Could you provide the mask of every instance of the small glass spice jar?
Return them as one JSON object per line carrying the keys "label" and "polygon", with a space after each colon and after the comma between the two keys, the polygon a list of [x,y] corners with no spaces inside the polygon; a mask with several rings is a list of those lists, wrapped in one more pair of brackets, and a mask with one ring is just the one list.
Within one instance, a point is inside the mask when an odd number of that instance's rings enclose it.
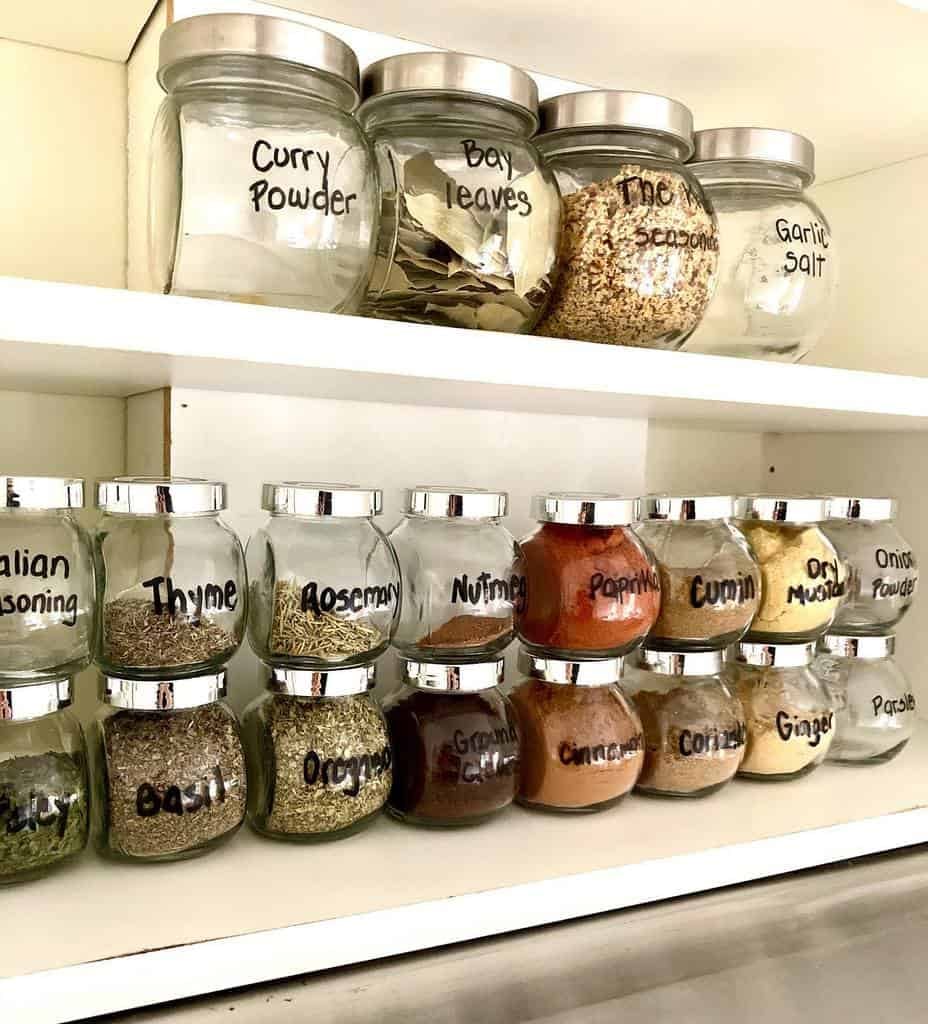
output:
{"label": "small glass spice jar", "polygon": [[698,328],[686,342],[687,351],[790,361],[801,360],[822,337],[834,306],[838,269],[829,225],[821,210],[805,191],[814,181],[814,146],[806,137],[789,131],[753,127],[712,129],[694,133],[695,153],[688,167],[698,179],[715,212],[719,229],[719,284]]}
{"label": "small glass spice jar", "polygon": [[699,183],[684,164],[693,151],[691,110],[667,97],[628,91],[586,91],[552,97],[541,104],[541,131],[535,142],[553,171],[564,199],[556,285],[537,334],[613,344],[677,349],[698,325],[715,288],[719,253],[716,219]]}
{"label": "small glass spice jar", "polygon": [[568,660],[592,660],[626,655],[642,641],[658,619],[661,597],[659,577],[653,560],[631,527],[637,520],[636,500],[604,494],[551,493],[533,498],[532,515],[541,525],[520,543],[527,591],[523,610],[516,616],[519,638],[532,652]]}
{"label": "small glass spice jar", "polygon": [[761,600],[747,637],[753,641],[778,644],[801,643],[816,639],[829,628],[846,593],[846,570],[834,547],[819,525],[826,508],[825,498],[810,496],[751,495],[736,500],[736,525],[745,537],[760,568],[761,582]]}
{"label": "small glass spice jar", "polygon": [[402,660],[404,685],[384,703],[393,757],[393,782],[386,809],[395,817],[411,824],[440,827],[480,824],[512,803],[519,787],[519,735],[514,708],[499,688],[505,675],[502,659],[479,663],[433,664]]}
{"label": "small glass spice jar", "polygon": [[759,569],[743,535],[729,520],[734,515],[734,497],[715,495],[693,497],[654,495],[641,499],[637,533],[656,561],[660,578],[661,598],[660,614],[649,636],[649,646],[681,651],[720,650],[739,640],[748,630],[759,605],[761,593]]}
{"label": "small glass spice jar", "polygon": [[68,862],[82,852],[87,842],[89,823],[89,792],[85,738],[77,718],[71,712],[71,680],[59,679],[0,690],[0,885],[36,879]]}
{"label": "small glass spice jar", "polygon": [[654,795],[687,797],[707,795],[719,789],[735,776],[744,758],[747,733],[742,707],[723,677],[723,654],[719,650],[685,653],[664,651],[645,646],[636,653],[634,663],[627,667],[622,688],[632,699],[641,719],[644,735],[644,765],[637,787],[640,792]]}
{"label": "small glass spice jar", "polygon": [[553,811],[595,811],[610,807],[632,790],[641,772],[644,759],[642,729],[638,715],[619,687],[622,659],[571,662],[522,653],[520,667],[525,678],[510,695],[519,723],[521,762],[518,801],[526,806]]}
{"label": "small glass spice jar", "polygon": [[28,682],[74,675],[90,662],[95,623],[95,588],[91,545],[74,514],[84,506],[84,485],[81,479],[44,477],[0,476],[0,651],[2,655],[2,676],[9,681]]}
{"label": "small glass spice jar", "polygon": [[820,653],[812,668],[829,688],[836,702],[836,735],[828,754],[828,760],[843,763],[865,763],[888,761],[901,752],[913,734],[917,723],[916,697],[895,659],[895,635],[855,637],[828,633],[820,642]]}
{"label": "small glass spice jar", "polygon": [[898,506],[893,498],[832,497],[828,500],[827,517],[821,525],[826,536],[834,546],[847,571],[847,597],[838,610],[832,630],[847,635],[882,635],[895,626],[905,615],[914,600],[919,578],[917,560],[908,542],[901,536],[896,525]]}
{"label": "small glass spice jar", "polygon": [[94,835],[99,852],[115,859],[140,862],[178,860],[205,853],[231,838],[244,820],[246,805],[246,767],[238,720],[224,700],[227,691],[225,671],[214,674],[176,680],[131,680],[104,676],[103,705],[97,715],[92,744]]}
{"label": "small glass spice jar", "polygon": [[385,803],[392,784],[392,754],[383,713],[370,691],[375,683],[374,665],[323,671],[302,671],[274,667],[270,672],[266,692],[250,704],[242,717],[249,779],[248,821],[257,832],[270,838],[300,841],[336,839],[351,835],[373,823]]}
{"label": "small glass spice jar", "polygon": [[244,556],[239,539],[218,515],[226,506],[226,484],[187,478],[125,478],[99,482],[96,502],[102,513],[94,538],[101,623],[96,660],[105,674],[161,679],[204,674],[225,664],[241,645],[248,608]]}
{"label": "small glass spice jar", "polygon": [[248,541],[247,562],[251,587],[249,642],[264,663],[299,669],[366,664],[388,648],[400,607],[400,576],[392,545],[373,520],[382,512],[382,491],[349,485],[283,482],[263,485],[262,506],[271,517]]}
{"label": "small glass spice jar", "polygon": [[739,771],[741,776],[774,781],[796,778],[809,772],[824,761],[835,738],[836,717],[833,697],[829,690],[810,668],[815,654],[815,643],[783,644],[742,643],[733,648],[733,659],[729,667],[729,680],[742,705],[747,732],[746,752]]}
{"label": "small glass spice jar", "polygon": [[363,312],[381,318],[510,332],[530,332],[548,299],[555,266],[561,204],[554,180],[530,140],[537,126],[537,89],[533,78],[517,68],[491,60],[454,52],[427,52],[391,56],[368,67],[361,82],[364,101],[357,115],[374,144],[382,189],[381,220],[375,267]]}
{"label": "small glass spice jar", "polygon": [[261,15],[221,13],[183,19],[169,26],[161,38],[158,80],[167,95],[156,117],[152,142],[149,221],[150,261],[154,287],[166,292],[337,312],[356,312],[372,267],[378,210],[376,176],[371,149],[352,114],[359,101],[359,72],[356,54],[338,38],[305,24]]}
{"label": "small glass spice jar", "polygon": [[524,608],[527,584],[522,574],[518,545],[501,521],[508,511],[508,494],[465,488],[421,488],[408,490],[404,517],[389,535],[400,564],[403,597],[401,618],[392,643],[405,657],[453,660],[462,658],[485,659],[506,648],[514,634],[514,615]]}

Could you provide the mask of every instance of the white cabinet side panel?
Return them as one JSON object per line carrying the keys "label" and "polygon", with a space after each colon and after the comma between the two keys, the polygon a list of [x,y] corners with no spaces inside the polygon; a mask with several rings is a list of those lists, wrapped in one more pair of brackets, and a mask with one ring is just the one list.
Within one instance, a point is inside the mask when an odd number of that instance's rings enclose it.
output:
{"label": "white cabinet side panel", "polygon": [[126,401],[127,410],[126,433],[126,473],[137,476],[158,476],[170,474],[170,388],[163,388],[129,397]]}
{"label": "white cabinet side panel", "polygon": [[684,423],[651,421],[648,426],[646,488],[648,492],[729,493],[733,494],[756,491],[762,488],[767,469],[764,465],[763,434],[759,432],[714,430]]}

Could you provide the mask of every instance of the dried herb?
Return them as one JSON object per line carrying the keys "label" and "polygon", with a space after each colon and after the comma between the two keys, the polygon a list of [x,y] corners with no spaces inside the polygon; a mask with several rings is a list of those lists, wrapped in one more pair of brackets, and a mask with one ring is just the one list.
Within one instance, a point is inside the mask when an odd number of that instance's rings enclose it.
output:
{"label": "dried herb", "polygon": [[121,598],[105,604],[103,627],[103,656],[110,665],[135,667],[161,667],[198,664],[234,654],[237,645],[236,637],[203,614],[197,621],[181,613],[156,613],[150,601],[137,598]]}
{"label": "dried herb", "polygon": [[272,654],[337,661],[378,648],[386,641],[386,635],[365,617],[349,618],[326,612],[316,613],[310,609],[303,611],[300,587],[292,581],[280,580],[275,585],[274,606],[269,648]]}
{"label": "dried herb", "polygon": [[512,614],[502,617],[471,614],[464,614],[453,617],[418,640],[416,647],[455,648],[480,647],[511,635],[514,628]]}

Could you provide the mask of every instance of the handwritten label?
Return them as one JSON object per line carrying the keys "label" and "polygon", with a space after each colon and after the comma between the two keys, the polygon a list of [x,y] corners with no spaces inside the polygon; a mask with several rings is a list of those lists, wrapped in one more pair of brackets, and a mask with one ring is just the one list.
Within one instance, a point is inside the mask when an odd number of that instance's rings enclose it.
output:
{"label": "handwritten label", "polygon": [[634,756],[643,749],[643,738],[640,733],[625,741],[591,745],[579,745],[572,741],[562,741],[558,748],[558,757],[561,765],[578,767],[622,761]]}
{"label": "handwritten label", "polygon": [[757,583],[754,576],[739,574],[737,578],[706,580],[700,575],[693,576],[690,588],[690,605],[698,609],[706,605],[735,604],[740,605],[755,599],[757,592]]}
{"label": "handwritten label", "polygon": [[[651,207],[659,209],[677,205],[692,210],[705,210],[703,198],[682,179],[660,179],[656,183],[636,175],[625,178],[615,183],[621,193],[623,205]],[[719,247],[715,231],[691,231],[685,228],[670,228],[641,225],[635,229],[635,244],[642,247],[689,249],[716,252]]]}
{"label": "handwritten label", "polygon": [[276,170],[303,172],[316,182],[302,187],[283,187],[274,184],[270,177],[259,178],[249,186],[250,201],[256,213],[292,208],[317,211],[325,216],[341,217],[351,214],[351,203],[358,198],[355,192],[346,194],[339,188],[330,189],[330,177],[331,151],[290,146],[280,146],[264,139],[258,139],[251,149],[251,166],[259,172],[267,175]]}
{"label": "handwritten label", "polygon": [[808,579],[814,583],[811,587],[801,584],[789,585],[787,592],[787,603],[798,603],[802,605],[836,600],[845,595],[846,583],[841,577],[839,563],[835,560],[822,560],[815,558],[809,558],[806,564]]}
{"label": "handwritten label", "polygon": [[[0,593],[0,616],[17,614],[21,615],[32,614],[59,616],[62,625],[69,627],[75,626],[78,615],[78,594],[71,592],[64,592],[54,587],[47,587],[37,593]],[[71,575],[71,566],[69,558],[63,554],[30,553],[29,549],[17,549],[10,553],[0,554],[0,579],[15,579],[68,580]]]}
{"label": "handwritten label", "polygon": [[680,754],[685,757],[696,756],[728,750],[735,750],[745,746],[747,735],[746,724],[740,721],[733,730],[720,730],[715,727],[707,727],[701,730],[683,729],[680,734],[678,745]]}
{"label": "handwritten label", "polygon": [[214,803],[223,804],[228,796],[228,788],[222,773],[221,767],[217,765],[211,771],[209,775],[188,784],[174,784],[160,789],[149,783],[143,783],[138,787],[136,795],[136,812],[138,816],[146,818],[156,816],[160,813],[169,813],[179,816],[196,813],[204,808],[210,809]]}
{"label": "handwritten label", "polygon": [[834,727],[834,712],[827,712],[808,718],[800,717],[781,710],[776,714],[776,728],[780,739],[785,742],[795,739],[805,738],[811,748],[818,746],[823,736],[829,733]]}
{"label": "handwritten label", "polygon": [[442,775],[466,784],[478,784],[490,781],[495,778],[512,776],[518,764],[518,736],[514,726],[505,725],[489,730],[479,730],[468,733],[458,728],[452,735],[451,754],[442,765]]}
{"label": "handwritten label", "polygon": [[494,577],[489,571],[484,571],[472,579],[465,573],[454,577],[452,581],[451,604],[463,603],[475,606],[500,601],[511,603],[514,609],[520,612],[524,610],[527,591],[526,577],[516,574],[511,575],[508,580]]}
{"label": "handwritten label", "polygon": [[828,230],[824,225],[815,220],[803,223],[793,222],[786,218],[776,219],[775,228],[777,236],[783,243],[798,242],[811,249],[811,252],[799,253],[792,249],[787,250],[783,269],[786,274],[798,273],[813,278],[821,278],[824,274],[824,267],[828,259],[822,250],[827,250],[830,244]]}
{"label": "handwritten label", "polygon": [[892,551],[878,547],[875,552],[876,565],[881,570],[899,570],[908,571],[912,573],[901,578],[885,575],[875,576],[870,583],[872,590],[871,596],[874,601],[895,597],[911,597],[917,588],[918,576],[916,558],[911,550],[900,550]]}
{"label": "handwritten label", "polygon": [[891,717],[903,713],[916,711],[916,701],[913,694],[909,693],[899,698],[885,698],[880,695],[875,695],[872,700],[874,718],[883,714]]}
{"label": "handwritten label", "polygon": [[391,583],[381,586],[373,586],[335,589],[329,586],[323,586],[316,581],[310,581],[301,589],[301,608],[303,612],[311,611],[316,615],[335,612],[358,612],[372,608],[376,609],[393,606],[399,601],[399,584]]}
{"label": "handwritten label", "polygon": [[235,580],[229,579],[222,585],[212,582],[186,589],[175,587],[171,577],[158,576],[142,582],[143,587],[152,591],[152,603],[155,614],[167,614],[173,617],[179,613],[198,622],[204,610],[211,611],[235,610],[238,602],[237,584]]}
{"label": "handwritten label", "polygon": [[30,790],[28,801],[18,802],[15,794],[8,792],[0,792],[0,818],[5,834],[14,835],[25,832],[35,833],[40,829],[54,829],[60,838],[65,835],[71,808],[78,800],[77,793],[66,793],[60,794]]}
{"label": "handwritten label", "polygon": [[[508,184],[499,186],[480,186],[474,189],[448,180],[445,184],[445,202],[448,209],[458,207],[464,210],[475,209],[484,212],[505,210],[523,217],[530,215],[533,209],[530,197],[525,190],[517,190]],[[475,139],[464,139],[460,143],[467,168],[485,168],[497,171],[509,183],[515,175],[514,163],[511,151],[491,146],[480,146]]]}
{"label": "handwritten label", "polygon": [[630,576],[611,577],[599,572],[595,573],[590,577],[589,586],[589,597],[592,601],[599,597],[618,600],[620,604],[624,605],[626,598],[660,590],[659,575],[651,569],[643,569]]}
{"label": "handwritten label", "polygon": [[370,781],[383,775],[392,765],[392,751],[389,745],[385,745],[381,750],[348,757],[325,758],[313,749],[308,752],[303,762],[303,775],[306,785],[311,787],[319,785],[326,789],[338,791],[349,797],[357,797],[363,787]]}

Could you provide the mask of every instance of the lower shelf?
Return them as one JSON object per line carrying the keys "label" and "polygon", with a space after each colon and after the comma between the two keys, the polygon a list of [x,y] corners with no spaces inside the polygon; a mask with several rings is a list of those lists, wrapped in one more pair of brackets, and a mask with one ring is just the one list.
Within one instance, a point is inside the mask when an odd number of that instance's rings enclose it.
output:
{"label": "lower shelf", "polygon": [[664,801],[632,796],[613,810],[590,816],[545,815],[514,808],[487,825],[472,830],[422,831],[384,819],[365,833],[339,843],[302,846],[269,842],[243,831],[230,845],[207,857],[184,863],[146,867],[105,863],[89,854],[71,869],[40,882],[0,892],[6,925],[0,932],[0,1000],[2,1019],[27,1024],[67,1021],[618,909],[928,841],[928,723],[924,723],[899,758],[885,765],[858,767],[825,766],[794,783],[768,784],[738,780],[704,801]]}

